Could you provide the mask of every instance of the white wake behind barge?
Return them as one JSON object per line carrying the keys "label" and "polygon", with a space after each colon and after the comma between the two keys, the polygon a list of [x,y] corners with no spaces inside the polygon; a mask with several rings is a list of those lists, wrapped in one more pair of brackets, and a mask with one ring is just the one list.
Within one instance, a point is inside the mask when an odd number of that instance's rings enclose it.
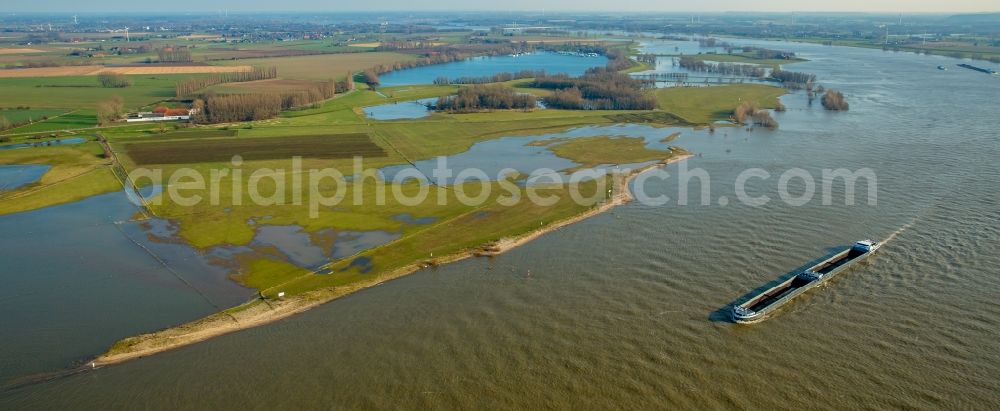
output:
{"label": "white wake behind barge", "polygon": [[820,285],[857,263],[865,260],[881,247],[882,243],[871,240],[863,240],[855,243],[852,247],[833,256],[807,269],[795,276],[775,286],[756,294],[743,303],[733,306],[731,315],[734,322],[744,324],[753,324],[764,320],[780,307],[808,290]]}

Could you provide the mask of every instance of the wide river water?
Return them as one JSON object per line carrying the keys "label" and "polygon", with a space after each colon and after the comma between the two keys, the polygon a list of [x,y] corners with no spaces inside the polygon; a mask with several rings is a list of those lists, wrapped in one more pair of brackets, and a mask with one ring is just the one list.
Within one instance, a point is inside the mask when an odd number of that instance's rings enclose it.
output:
{"label": "wide river water", "polygon": [[[727,130],[685,133],[673,143],[699,154],[685,164],[711,174],[711,205],[628,205],[550,234],[497,258],[468,260],[420,272],[338,300],[296,317],[148,358],[0,393],[0,408],[344,408],[742,408],[871,409],[902,408],[997,409],[1000,405],[1000,252],[1000,134],[996,127],[1000,78],[954,67],[956,59],[872,50],[780,43],[771,47],[793,50],[812,61],[794,66],[794,70],[816,73],[823,85],[844,91],[852,107],[848,113],[830,113],[807,107],[803,94],[785,96],[788,112],[775,114],[782,127],[774,132]],[[724,320],[724,309],[746,293],[842,246],[863,237],[893,238],[871,261],[785,307],[778,317],[754,326],[737,326]],[[862,188],[857,205],[844,205],[842,193],[828,206],[817,200],[798,207],[776,200],[758,208],[732,201],[736,176],[748,168],[763,168],[774,177],[752,182],[749,192],[778,198],[777,175],[796,166],[819,176],[822,169],[870,167],[877,173],[877,205],[869,204]],[[644,186],[647,193],[677,196],[679,181],[651,179]]]}

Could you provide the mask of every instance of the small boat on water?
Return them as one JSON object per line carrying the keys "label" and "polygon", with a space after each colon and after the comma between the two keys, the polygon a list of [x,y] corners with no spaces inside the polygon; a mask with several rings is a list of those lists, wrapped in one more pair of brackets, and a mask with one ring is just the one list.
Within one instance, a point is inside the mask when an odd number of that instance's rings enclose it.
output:
{"label": "small boat on water", "polygon": [[937,66],[938,71],[939,70],[946,71],[948,70],[948,68],[942,65],[941,65]]}
{"label": "small boat on water", "polygon": [[852,266],[865,260],[881,247],[882,243],[871,240],[863,240],[855,243],[852,247],[833,256],[805,270],[793,277],[775,286],[758,293],[750,298],[746,302],[733,306],[731,313],[732,320],[737,323],[744,324],[753,324],[764,320],[780,307],[808,290],[820,285]]}

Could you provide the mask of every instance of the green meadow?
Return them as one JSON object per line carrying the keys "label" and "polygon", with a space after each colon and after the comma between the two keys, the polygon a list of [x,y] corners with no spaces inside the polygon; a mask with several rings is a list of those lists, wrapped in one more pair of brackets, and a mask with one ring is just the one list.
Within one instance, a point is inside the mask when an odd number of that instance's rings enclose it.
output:
{"label": "green meadow", "polygon": [[[328,288],[360,284],[415,264],[433,265],[507,238],[520,236],[573,217],[608,202],[607,189],[614,179],[607,176],[574,184],[557,184],[530,188],[559,199],[544,205],[525,200],[529,188],[516,184],[517,175],[489,183],[423,187],[412,181],[384,183],[385,201],[376,194],[382,183],[360,175],[349,181],[300,181],[312,189],[296,195],[292,188],[306,175],[282,172],[297,164],[302,169],[332,169],[353,176],[354,155],[362,156],[367,170],[462,153],[477,143],[506,136],[524,136],[563,131],[580,126],[625,123],[683,126],[702,125],[726,118],[741,101],[754,101],[761,107],[774,107],[784,90],[772,86],[750,85],[654,90],[659,108],[646,111],[563,110],[496,111],[459,114],[435,112],[424,118],[380,121],[365,117],[364,107],[451,95],[461,86],[435,85],[388,87],[374,91],[365,86],[312,105],[282,112],[277,118],[260,121],[186,127],[152,124],[116,124],[97,128],[94,108],[98,103],[120,95],[131,110],[174,98],[174,82],[193,75],[133,75],[131,88],[101,88],[95,77],[0,78],[0,100],[8,107],[29,106],[20,116],[48,116],[47,120],[9,130],[6,138],[27,141],[82,132],[91,140],[103,135],[125,171],[158,170],[166,177],[179,170],[191,170],[209,181],[214,170],[238,168],[246,176],[255,175],[256,194],[235,188],[233,175],[217,176],[212,200],[191,205],[166,194],[150,200],[149,212],[177,224],[179,239],[202,251],[218,246],[248,246],[254,251],[236,255],[234,279],[270,298],[282,291],[290,296]],[[53,167],[39,182],[5,194],[0,215],[64,203],[121,188],[111,161],[97,141],[74,146],[42,147],[0,152],[0,164],[52,163]],[[319,274],[293,264],[273,250],[253,248],[252,241],[260,225],[293,225],[301,227],[316,243],[332,243],[337,233],[379,230],[399,234],[399,239],[329,263]],[[218,63],[278,66],[279,80],[213,86],[213,90],[226,93],[279,89],[317,80],[336,79],[371,66],[415,58],[412,54],[377,52],[255,58]],[[544,148],[579,165],[573,169],[668,160],[683,151],[648,149],[641,139],[609,136],[546,142]],[[235,48],[223,45],[196,48],[199,56],[249,55],[286,52],[290,50],[325,52],[331,43],[290,42],[286,45]],[[208,197],[206,192],[183,181],[161,181],[167,191]],[[396,218],[404,213],[416,218],[433,217],[432,224],[409,224]],[[543,98],[552,91],[524,88],[525,79],[508,84]],[[333,205],[326,200],[339,192],[349,199]],[[585,194],[587,201],[575,202],[569,194],[575,190]],[[486,200],[468,206],[461,198],[479,196]],[[442,42],[458,42],[462,39],[441,34]],[[235,154],[244,157],[239,166],[229,162]],[[152,180],[137,178],[137,185],[152,184]],[[422,195],[427,196],[416,202],[404,201]],[[253,201],[254,196],[269,199],[263,203]],[[630,71],[648,68],[638,63]]]}

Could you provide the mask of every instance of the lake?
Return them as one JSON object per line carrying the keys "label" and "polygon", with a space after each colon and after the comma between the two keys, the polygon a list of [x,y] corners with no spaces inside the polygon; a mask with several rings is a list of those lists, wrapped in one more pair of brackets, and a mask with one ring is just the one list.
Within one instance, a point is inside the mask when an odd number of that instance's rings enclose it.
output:
{"label": "lake", "polygon": [[4,145],[0,145],[0,150],[4,150],[19,149],[35,147],[55,146],[64,145],[72,145],[84,143],[87,139],[80,137],[69,138],[52,140],[41,141],[20,143]]}
{"label": "lake", "polygon": [[551,74],[564,73],[574,76],[582,75],[588,68],[603,66],[607,63],[607,59],[601,56],[594,57],[544,52],[537,52],[515,56],[504,56],[476,57],[464,60],[438,65],[426,66],[390,72],[380,76],[381,84],[384,87],[423,84],[430,84],[440,77],[446,77],[452,79],[463,77],[479,77],[490,76],[501,73],[528,70],[545,70]]}
{"label": "lake", "polygon": [[438,98],[429,98],[420,100],[390,103],[376,106],[365,107],[363,110],[366,116],[375,120],[415,119],[429,116],[431,112],[426,105],[435,103]]}
{"label": "lake", "polygon": [[0,192],[13,190],[38,181],[52,167],[48,165],[0,165]]}
{"label": "lake", "polygon": [[[496,258],[470,259],[420,272],[335,301],[295,317],[156,356],[2,393],[0,407],[289,408],[396,408],[402,403],[421,408],[687,408],[812,409],[818,404],[837,409],[937,408],[990,409],[1000,408],[1000,339],[999,275],[1000,221],[1000,138],[994,124],[1000,79],[967,70],[935,70],[958,61],[942,57],[806,44],[739,41],[794,51],[812,61],[795,65],[795,70],[816,73],[824,86],[844,91],[852,109],[833,114],[809,105],[801,92],[782,98],[789,111],[775,114],[782,127],[775,131],[686,131],[672,143],[699,154],[682,166],[710,172],[709,205],[625,206],[547,235]],[[871,261],[785,307],[778,317],[750,328],[725,322],[725,309],[745,293],[857,239],[895,237]],[[748,182],[749,194],[777,196],[778,175],[793,167],[818,175],[825,169],[866,167],[878,173],[878,203],[790,205],[776,200],[758,208],[732,201],[734,181],[747,168],[760,168],[774,177]],[[649,194],[676,197],[681,184],[675,179],[649,179],[644,186]],[[37,254],[16,260],[25,273],[39,271],[37,261],[56,261],[39,241]],[[46,355],[45,350],[5,346],[4,355],[19,358]],[[66,305],[86,294],[75,288],[61,293]],[[804,184],[793,181],[791,192],[802,193]],[[190,310],[177,295],[177,311]],[[666,169],[676,176],[681,164]]]}

